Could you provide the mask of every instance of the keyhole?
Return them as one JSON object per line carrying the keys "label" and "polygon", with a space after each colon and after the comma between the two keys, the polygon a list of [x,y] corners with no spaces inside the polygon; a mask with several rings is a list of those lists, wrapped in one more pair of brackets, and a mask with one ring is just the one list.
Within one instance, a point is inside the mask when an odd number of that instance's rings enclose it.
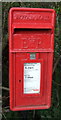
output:
{"label": "keyhole", "polygon": [[18,81],[21,82],[21,80]]}

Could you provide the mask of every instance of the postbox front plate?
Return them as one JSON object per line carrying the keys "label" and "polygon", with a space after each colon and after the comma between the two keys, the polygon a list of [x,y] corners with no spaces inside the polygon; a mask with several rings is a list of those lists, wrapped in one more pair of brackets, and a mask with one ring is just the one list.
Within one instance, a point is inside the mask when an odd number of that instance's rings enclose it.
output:
{"label": "postbox front plate", "polygon": [[53,61],[54,43],[54,34],[55,16],[55,12],[53,9],[49,9],[31,8],[11,8],[9,14],[9,76],[10,94],[10,109],[14,111],[23,110],[42,109],[46,109],[50,107],[51,103],[51,96],[52,78],[52,69]]}

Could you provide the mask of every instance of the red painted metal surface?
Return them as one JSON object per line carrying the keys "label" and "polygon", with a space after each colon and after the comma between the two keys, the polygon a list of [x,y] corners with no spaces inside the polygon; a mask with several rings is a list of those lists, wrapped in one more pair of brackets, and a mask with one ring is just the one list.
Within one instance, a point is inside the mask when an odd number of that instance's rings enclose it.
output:
{"label": "red painted metal surface", "polygon": [[[31,8],[11,8],[9,14],[9,77],[10,95],[10,109],[14,111],[24,110],[41,109],[48,109],[51,105],[51,97],[52,79],[52,71],[53,61],[54,43],[54,35],[55,17],[55,12],[53,9],[49,9]],[[38,93],[24,93],[24,79],[25,81],[24,74],[25,70],[24,66],[27,62],[29,66],[31,62],[31,65],[35,64],[41,65],[40,69],[40,92]],[[33,52],[35,56],[33,59],[30,57],[32,54]],[[35,92],[38,89],[34,89]],[[37,74],[35,73],[36,74],[32,76],[34,76]],[[35,71],[37,70],[36,68]],[[38,77],[37,75],[36,77]]]}

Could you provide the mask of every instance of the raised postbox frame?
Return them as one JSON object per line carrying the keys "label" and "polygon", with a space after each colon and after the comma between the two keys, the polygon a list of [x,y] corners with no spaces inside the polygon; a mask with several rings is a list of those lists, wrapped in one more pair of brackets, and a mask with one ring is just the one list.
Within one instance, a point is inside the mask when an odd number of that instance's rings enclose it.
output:
{"label": "raised postbox frame", "polygon": [[[53,62],[54,44],[54,35],[55,19],[56,13],[55,15],[55,10],[51,9],[39,8],[19,8],[13,7],[15,8],[11,8],[9,14],[9,22],[8,26],[9,36],[9,77],[10,95],[10,109],[14,111],[26,110],[43,109],[48,109],[51,105],[51,97],[52,79],[52,70]],[[41,65],[41,76],[40,93],[24,94],[23,89],[24,91],[24,63],[40,63]],[[30,54],[32,53],[36,54],[36,57],[34,59],[30,59]],[[27,40],[28,38],[28,42]],[[43,38],[43,42],[42,40]],[[35,43],[36,41],[36,45]],[[21,66],[21,70],[20,68]],[[19,79],[20,78],[22,79]]]}

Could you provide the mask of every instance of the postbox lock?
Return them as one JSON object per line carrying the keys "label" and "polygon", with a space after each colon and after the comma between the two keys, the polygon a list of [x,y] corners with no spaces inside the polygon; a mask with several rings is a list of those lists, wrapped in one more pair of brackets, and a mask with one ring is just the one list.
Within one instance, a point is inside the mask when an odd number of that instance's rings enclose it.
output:
{"label": "postbox lock", "polygon": [[30,59],[36,59],[36,53],[30,53]]}

